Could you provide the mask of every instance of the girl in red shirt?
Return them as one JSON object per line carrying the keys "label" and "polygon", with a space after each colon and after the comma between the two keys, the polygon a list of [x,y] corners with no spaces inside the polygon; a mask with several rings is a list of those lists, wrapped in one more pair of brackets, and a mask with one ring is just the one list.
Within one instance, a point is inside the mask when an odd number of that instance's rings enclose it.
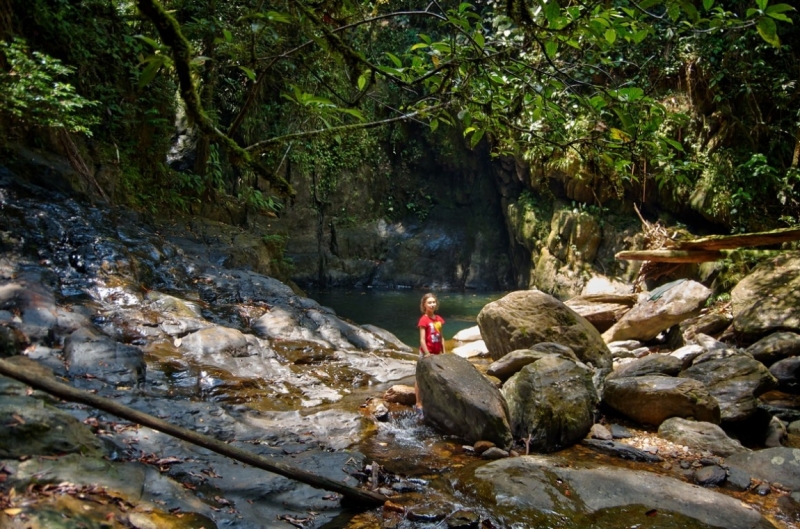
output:
{"label": "girl in red shirt", "polygon": [[420,352],[422,356],[429,354],[441,354],[445,353],[444,341],[441,330],[446,320],[434,313],[439,308],[438,300],[434,294],[430,293],[426,293],[422,298],[420,308],[423,315],[420,319],[417,325],[420,331]]}
{"label": "girl in red shirt", "polygon": [[[446,353],[444,339],[441,331],[445,321],[442,317],[435,314],[435,311],[439,308],[438,300],[434,294],[430,293],[426,293],[422,298],[420,305],[420,309],[423,314],[418,323],[420,335],[420,358],[430,354],[437,355]],[[419,394],[418,386],[415,381],[416,409],[422,411],[422,401]]]}

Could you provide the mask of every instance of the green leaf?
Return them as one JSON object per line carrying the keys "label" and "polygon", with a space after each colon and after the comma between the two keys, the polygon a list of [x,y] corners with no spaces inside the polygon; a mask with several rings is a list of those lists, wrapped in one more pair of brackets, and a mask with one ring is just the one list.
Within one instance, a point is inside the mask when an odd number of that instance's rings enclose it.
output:
{"label": "green leaf", "polygon": [[401,68],[402,66],[402,62],[398,57],[393,54],[389,52],[386,52],[386,55],[390,58],[397,68]]}
{"label": "green leaf", "polygon": [[148,44],[152,47],[156,49],[161,49],[162,45],[154,39],[147,37],[143,35],[136,35],[135,39],[136,38]]}
{"label": "green leaf", "polygon": [[429,44],[425,43],[416,43],[418,44],[414,44],[410,49],[410,51],[414,51],[418,49],[422,49],[430,47],[429,46]]}
{"label": "green leaf", "polygon": [[157,55],[150,60],[148,66],[144,69],[140,75],[138,84],[140,89],[146,86],[155,78],[158,71],[164,63],[164,60],[163,56]]}
{"label": "green leaf", "polygon": [[648,9],[655,6],[660,5],[665,0],[644,0],[638,5],[643,9]]}
{"label": "green leaf", "polygon": [[693,22],[697,22],[700,18],[699,13],[694,5],[689,1],[683,1],[681,4],[681,8]]}
{"label": "green leaf", "polygon": [[641,43],[647,36],[649,32],[645,29],[634,32],[631,37],[634,43],[637,44]]}
{"label": "green leaf", "polygon": [[502,77],[495,73],[489,73],[488,75],[491,80],[495,83],[500,85],[504,85],[505,81]]}
{"label": "green leaf", "polygon": [[768,16],[776,20],[782,21],[783,22],[792,23],[791,19],[785,15],[780,13],[767,13]]}
{"label": "green leaf", "polygon": [[292,20],[289,14],[273,11],[269,11],[265,13],[265,17],[269,20],[274,22],[283,23],[290,23]]}
{"label": "green leaf", "polygon": [[472,148],[473,148],[477,145],[484,135],[485,131],[485,129],[477,129],[472,135],[470,139],[470,143]]}
{"label": "green leaf", "polygon": [[544,8],[544,14],[549,23],[552,24],[556,23],[561,14],[560,7],[557,0],[546,0]]}
{"label": "green leaf", "polygon": [[370,71],[366,69],[359,77],[357,81],[358,90],[363,91],[367,84],[370,75]]}
{"label": "green leaf", "polygon": [[474,9],[472,5],[468,3],[464,2],[459,5],[458,12],[461,13],[462,13],[468,9],[472,8]]}
{"label": "green leaf", "polygon": [[255,81],[256,80],[256,76],[255,72],[251,69],[244,66],[239,66],[239,69],[243,71],[251,81]]}
{"label": "green leaf", "polygon": [[223,35],[225,39],[226,42],[231,42],[233,38],[233,36],[230,30],[226,29],[223,29]]}
{"label": "green leaf", "polygon": [[766,9],[768,2],[768,0],[756,0],[756,3],[759,9],[763,11],[764,10]]}
{"label": "green leaf", "polygon": [[430,45],[432,41],[430,37],[425,34],[419,34],[419,38],[424,42]]}
{"label": "green leaf", "polygon": [[545,52],[547,57],[552,58],[555,56],[558,50],[558,43],[554,41],[550,40],[545,43]]}
{"label": "green leaf", "polygon": [[356,118],[360,121],[365,121],[365,118],[362,113],[358,109],[344,108],[335,108],[334,110],[338,112],[344,113],[352,116]]}
{"label": "green leaf", "polygon": [[665,142],[669,145],[675,149],[679,151],[684,152],[684,149],[681,143],[678,142],[669,138],[663,138],[664,142]]}
{"label": "green leaf", "polygon": [[606,40],[609,44],[613,44],[615,42],[617,35],[616,31],[613,29],[607,29],[604,35]]}
{"label": "green leaf", "polygon": [[762,17],[757,24],[757,30],[764,41],[776,47],[780,47],[780,40],[777,34],[777,29],[774,20],[768,17]]}
{"label": "green leaf", "polygon": [[766,8],[765,12],[766,14],[779,13],[783,13],[789,11],[795,11],[795,8],[787,4],[776,4]]}
{"label": "green leaf", "polygon": [[432,119],[429,125],[432,132],[437,130],[437,129],[439,125],[439,120],[435,119]]}
{"label": "green leaf", "polygon": [[483,35],[480,31],[476,31],[473,37],[475,41],[480,48],[483,48],[485,44],[485,40]]}
{"label": "green leaf", "polygon": [[703,0],[703,7],[705,11],[709,11],[713,6],[714,2],[714,0]]}

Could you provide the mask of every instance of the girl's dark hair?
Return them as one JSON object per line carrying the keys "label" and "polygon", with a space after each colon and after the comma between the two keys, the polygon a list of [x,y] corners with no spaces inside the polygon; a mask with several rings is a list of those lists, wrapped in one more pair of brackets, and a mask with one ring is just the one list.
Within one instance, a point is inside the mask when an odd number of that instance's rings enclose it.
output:
{"label": "girl's dark hair", "polygon": [[427,293],[422,296],[422,298],[420,304],[420,309],[422,314],[426,313],[425,307],[426,300],[432,298],[436,301],[436,306],[435,310],[438,310],[439,306],[438,298],[432,293]]}

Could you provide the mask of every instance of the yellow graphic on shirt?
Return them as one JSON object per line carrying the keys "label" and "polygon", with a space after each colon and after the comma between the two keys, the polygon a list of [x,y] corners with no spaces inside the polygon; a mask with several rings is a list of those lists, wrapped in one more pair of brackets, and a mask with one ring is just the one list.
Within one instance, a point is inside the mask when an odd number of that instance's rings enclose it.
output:
{"label": "yellow graphic on shirt", "polygon": [[433,323],[434,329],[435,327],[436,332],[441,332],[442,324],[442,322],[438,321],[437,321]]}

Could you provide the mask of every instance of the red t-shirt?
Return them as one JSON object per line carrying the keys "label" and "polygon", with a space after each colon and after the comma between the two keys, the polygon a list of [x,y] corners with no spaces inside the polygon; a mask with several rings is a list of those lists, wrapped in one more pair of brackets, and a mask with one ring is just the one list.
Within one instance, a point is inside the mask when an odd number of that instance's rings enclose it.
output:
{"label": "red t-shirt", "polygon": [[426,315],[423,315],[418,322],[418,328],[425,328],[425,341],[427,349],[430,354],[440,354],[443,350],[443,338],[441,333],[441,329],[445,322],[445,321],[441,316],[435,315],[434,318],[430,318]]}

